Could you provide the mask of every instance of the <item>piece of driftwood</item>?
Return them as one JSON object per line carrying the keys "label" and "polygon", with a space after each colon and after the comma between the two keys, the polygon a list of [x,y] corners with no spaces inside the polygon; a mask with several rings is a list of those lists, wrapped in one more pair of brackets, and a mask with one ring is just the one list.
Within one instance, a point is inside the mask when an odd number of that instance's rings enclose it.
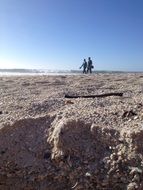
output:
{"label": "piece of driftwood", "polygon": [[65,97],[66,98],[92,98],[101,97],[114,96],[123,96],[123,93],[114,92],[112,93],[107,93],[95,95],[70,95],[66,94]]}

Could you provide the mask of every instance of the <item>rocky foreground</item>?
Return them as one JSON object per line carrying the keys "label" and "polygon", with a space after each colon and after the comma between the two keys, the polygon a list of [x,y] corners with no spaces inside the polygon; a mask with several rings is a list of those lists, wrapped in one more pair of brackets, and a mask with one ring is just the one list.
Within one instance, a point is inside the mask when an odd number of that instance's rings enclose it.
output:
{"label": "rocky foreground", "polygon": [[[42,76],[0,77],[0,169],[0,190],[98,190],[143,190],[143,73],[120,73],[118,74],[102,74],[88,75],[66,76]],[[123,96],[115,96],[105,97],[69,99],[65,98],[65,94],[74,95],[96,95],[113,92],[123,92]]]}

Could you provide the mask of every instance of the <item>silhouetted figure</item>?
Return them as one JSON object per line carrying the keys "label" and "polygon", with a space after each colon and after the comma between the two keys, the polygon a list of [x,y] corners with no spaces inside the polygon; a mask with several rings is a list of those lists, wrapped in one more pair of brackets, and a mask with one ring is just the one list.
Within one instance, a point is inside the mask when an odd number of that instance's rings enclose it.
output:
{"label": "silhouetted figure", "polygon": [[80,70],[83,66],[83,73],[85,73],[86,75],[87,71],[87,62],[85,58],[83,62],[83,63],[80,68]]}
{"label": "silhouetted figure", "polygon": [[87,74],[88,72],[92,73],[92,69],[94,68],[91,58],[89,56],[88,61],[87,70]]}

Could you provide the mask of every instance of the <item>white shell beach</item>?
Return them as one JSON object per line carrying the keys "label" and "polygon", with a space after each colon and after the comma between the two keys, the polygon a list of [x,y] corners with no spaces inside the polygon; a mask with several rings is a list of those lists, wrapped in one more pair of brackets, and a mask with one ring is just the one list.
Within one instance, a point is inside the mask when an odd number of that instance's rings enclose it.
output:
{"label": "white shell beach", "polygon": [[[5,76],[0,76],[0,152],[0,181],[1,179],[0,189],[13,189],[17,190],[22,189],[60,190],[65,189],[95,189],[99,190],[110,189],[114,190],[119,189],[143,189],[142,177],[143,159],[143,146],[142,142],[143,134],[143,73],[95,73],[97,74],[85,75],[80,74],[72,75],[63,75]],[[65,94],[83,96],[105,94],[112,93],[122,92],[124,96],[113,96],[89,98],[76,98],[69,99],[65,98]]]}

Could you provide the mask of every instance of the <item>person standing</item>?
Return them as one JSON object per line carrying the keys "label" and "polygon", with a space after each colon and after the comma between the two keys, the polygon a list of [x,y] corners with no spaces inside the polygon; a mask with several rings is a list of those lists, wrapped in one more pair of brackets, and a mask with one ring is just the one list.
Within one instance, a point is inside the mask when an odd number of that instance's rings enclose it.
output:
{"label": "person standing", "polygon": [[87,62],[85,58],[83,62],[83,63],[80,68],[80,70],[83,66],[83,73],[85,73],[86,75],[87,71]]}
{"label": "person standing", "polygon": [[89,56],[88,61],[87,70],[87,74],[88,72],[92,73],[92,69],[94,68],[91,58]]}

